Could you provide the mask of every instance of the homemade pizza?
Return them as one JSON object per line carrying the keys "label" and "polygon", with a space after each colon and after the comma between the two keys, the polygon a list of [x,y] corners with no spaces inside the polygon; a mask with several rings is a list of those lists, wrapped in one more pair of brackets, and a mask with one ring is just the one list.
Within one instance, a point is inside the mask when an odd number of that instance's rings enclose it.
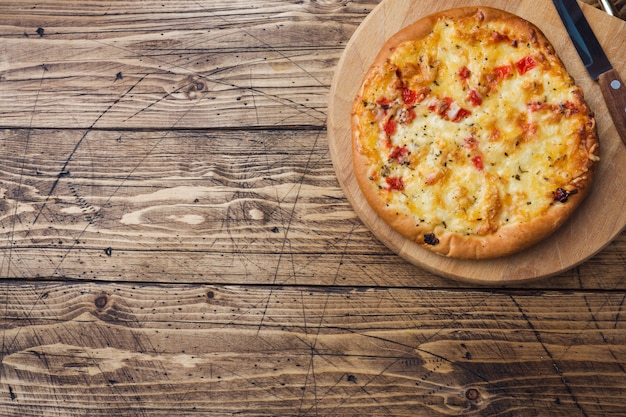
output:
{"label": "homemade pizza", "polygon": [[485,7],[464,7],[430,15],[406,27],[387,41],[366,74],[352,106],[351,124],[355,176],[368,203],[385,222],[405,237],[436,253],[457,258],[484,259],[513,254],[545,238],[563,224],[590,191],[594,163],[599,160],[595,118],[585,102],[582,90],[576,85],[544,34],[530,22],[504,11]]}

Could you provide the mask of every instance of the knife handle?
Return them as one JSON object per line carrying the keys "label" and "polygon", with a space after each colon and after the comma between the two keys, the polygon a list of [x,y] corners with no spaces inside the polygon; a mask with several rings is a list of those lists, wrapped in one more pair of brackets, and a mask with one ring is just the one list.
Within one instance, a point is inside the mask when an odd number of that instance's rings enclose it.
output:
{"label": "knife handle", "polygon": [[612,69],[601,74],[598,79],[599,85],[608,108],[611,117],[614,123],[619,135],[626,146],[626,86],[615,69]]}

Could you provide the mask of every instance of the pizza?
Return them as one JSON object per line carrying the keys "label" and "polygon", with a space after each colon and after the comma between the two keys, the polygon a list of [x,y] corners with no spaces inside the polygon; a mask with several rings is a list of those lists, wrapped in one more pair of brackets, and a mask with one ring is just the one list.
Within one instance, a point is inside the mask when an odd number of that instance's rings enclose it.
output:
{"label": "pizza", "polygon": [[585,101],[582,90],[576,85],[545,35],[533,24],[509,12],[487,7],[462,7],[427,16],[401,30],[387,41],[366,73],[352,105],[351,119],[354,174],[363,194],[372,209],[394,230],[432,252],[456,258],[483,259],[509,255],[524,249],[549,236],[568,218],[589,192],[599,149],[594,116]]}

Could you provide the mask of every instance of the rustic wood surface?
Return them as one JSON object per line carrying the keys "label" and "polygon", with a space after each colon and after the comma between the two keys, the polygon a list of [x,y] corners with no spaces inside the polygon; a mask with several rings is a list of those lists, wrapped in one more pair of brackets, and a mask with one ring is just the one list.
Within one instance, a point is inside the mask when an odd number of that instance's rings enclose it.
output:
{"label": "rustic wood surface", "polygon": [[[401,259],[373,236],[358,218],[340,187],[330,157],[326,126],[330,87],[334,71],[350,37],[379,1],[311,0],[35,1],[0,1],[0,365],[0,416],[292,416],[443,415],[536,416],[626,415],[626,231],[589,261],[546,280],[500,287],[479,286],[441,278]],[[620,189],[614,197],[626,201]]]}

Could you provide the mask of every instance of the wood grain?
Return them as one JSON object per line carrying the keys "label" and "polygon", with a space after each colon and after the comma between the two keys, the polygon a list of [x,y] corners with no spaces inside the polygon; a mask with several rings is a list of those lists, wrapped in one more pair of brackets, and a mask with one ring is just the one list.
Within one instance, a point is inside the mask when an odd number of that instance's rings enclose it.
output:
{"label": "wood grain", "polygon": [[[5,132],[0,145],[0,163],[3,168],[0,207],[0,276],[19,278],[36,277],[110,281],[252,283],[272,284],[418,286],[449,285],[397,257],[372,236],[355,214],[337,182],[322,130],[267,131],[173,131],[32,130],[18,129]],[[626,233],[613,245],[583,268],[567,270],[558,285],[577,288],[581,285],[599,285],[603,288],[626,288],[622,267]]]}
{"label": "wood grain", "polygon": [[0,310],[0,416],[201,416],[536,415],[624,415],[624,310],[626,232],[589,261],[548,280],[497,289],[447,281],[401,259],[374,237],[357,217],[339,185],[331,162],[325,128],[331,76],[350,37],[378,0],[234,1],[213,0],[129,1],[0,1]]}
{"label": "wood grain", "polygon": [[612,69],[599,76],[598,82],[607,105],[608,109],[617,131],[625,146],[626,146],[626,85],[621,78],[617,69]]}
{"label": "wood grain", "polygon": [[351,33],[374,3],[316,2],[309,3],[270,1],[255,2],[254,6],[242,8],[238,1],[143,1],[140,8],[122,1],[68,3],[63,1],[50,1],[36,7],[24,1],[5,1],[0,6],[3,22],[0,28],[4,55],[12,59],[3,61],[0,67],[0,125],[8,127],[116,128],[193,128],[325,125],[325,111],[333,68]]}
{"label": "wood grain", "polygon": [[500,293],[408,290],[306,288],[290,287],[277,291],[273,288],[229,286],[154,286],[53,284],[45,285],[3,285],[4,317],[0,322],[4,352],[0,396],[0,415],[54,415],[62,403],[64,416],[95,415],[233,415],[428,415],[432,416],[481,415],[618,415],[625,411],[626,326],[621,318],[625,295],[617,293],[582,292],[537,294],[525,291]]}
{"label": "wood grain", "polygon": [[[473,261],[445,258],[428,251],[396,232],[383,221],[367,203],[354,176],[353,169],[350,118],[351,105],[362,78],[385,41],[403,27],[430,13],[455,7],[482,5],[500,8],[518,15],[536,24],[551,40],[567,39],[567,34],[550,2],[540,5],[533,1],[522,2],[454,1],[440,2],[434,1],[417,4],[385,1],[369,15],[350,40],[340,61],[331,92],[328,127],[331,156],[340,182],[350,202],[361,219],[378,238],[395,252],[409,261],[434,273],[464,281],[499,284],[534,280],[547,277],[568,270],[599,252],[626,227],[625,198],[615,194],[615,189],[626,188],[626,173],[619,167],[626,166],[626,150],[610,117],[606,115],[606,106],[598,85],[590,79],[572,45],[555,45],[558,54],[582,87],[587,101],[593,109],[603,110],[596,116],[601,144],[601,160],[596,170],[591,197],[585,200],[570,220],[546,240],[524,251],[511,256],[483,261]],[[620,55],[612,45],[612,39],[626,39],[626,23],[587,6],[587,11],[595,16],[596,25],[606,27],[600,36],[600,41],[611,46],[606,52],[615,61],[617,70],[626,70],[626,63],[619,61]],[[386,27],[384,33],[379,30],[380,26]]]}

